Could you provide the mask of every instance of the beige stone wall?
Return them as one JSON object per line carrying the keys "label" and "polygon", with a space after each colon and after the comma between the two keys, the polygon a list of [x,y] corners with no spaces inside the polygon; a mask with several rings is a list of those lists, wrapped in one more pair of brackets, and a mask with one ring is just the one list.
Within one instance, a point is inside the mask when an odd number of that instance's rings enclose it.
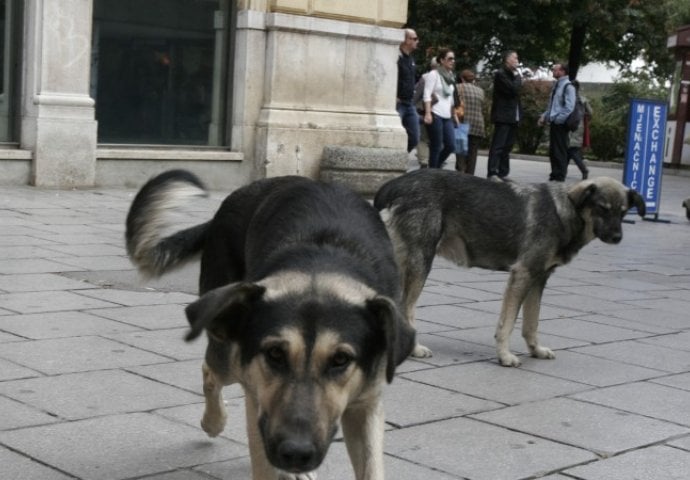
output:
{"label": "beige stone wall", "polygon": [[322,0],[271,0],[270,5],[270,11],[305,15],[319,17],[338,19],[362,23],[372,23],[377,25],[398,27],[406,23],[407,11],[407,2],[398,0],[350,0],[344,1]]}
{"label": "beige stone wall", "polygon": [[254,156],[257,168],[254,177],[297,174],[318,178],[323,149],[327,145],[343,145],[405,149],[406,137],[395,108],[395,92],[397,77],[397,49],[402,36],[402,30],[358,23],[279,13],[267,13],[266,18],[266,37],[264,67],[264,88],[256,131]]}

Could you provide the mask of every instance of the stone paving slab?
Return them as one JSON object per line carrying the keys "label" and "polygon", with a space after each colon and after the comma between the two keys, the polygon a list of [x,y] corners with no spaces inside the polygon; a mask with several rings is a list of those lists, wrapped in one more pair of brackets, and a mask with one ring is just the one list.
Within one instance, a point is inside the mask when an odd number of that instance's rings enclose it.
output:
{"label": "stone paving slab", "polygon": [[646,344],[638,341],[624,341],[603,345],[599,345],[576,348],[574,351],[586,354],[609,359],[640,366],[668,372],[677,373],[685,372],[690,370],[690,352],[686,352],[653,345]]}
{"label": "stone paving slab", "polygon": [[202,431],[157,416],[144,413],[136,413],[129,415],[116,415],[18,430],[0,432],[0,442],[13,449],[77,477],[98,480],[115,480],[140,476],[232,458],[245,452],[244,447],[219,437],[209,442]]}
{"label": "stone paving slab", "polygon": [[634,413],[683,425],[690,426],[690,392],[662,385],[645,382],[636,382],[573,395],[570,397],[615,408],[621,410]]}
{"label": "stone paving slab", "polygon": [[658,446],[638,451],[630,452],[611,459],[607,459],[593,464],[582,466],[567,470],[566,473],[573,475],[584,480],[629,480],[633,478],[639,478],[647,480],[686,480],[690,471],[690,452],[682,453],[675,449],[665,446]]}
{"label": "stone paving slab", "polygon": [[203,359],[206,347],[204,339],[188,342],[184,341],[185,335],[189,332],[189,328],[180,328],[163,330],[134,332],[111,335],[107,335],[110,339],[151,352],[178,360]]}
{"label": "stone paving slab", "polygon": [[410,460],[416,463],[462,477],[480,480],[512,480],[545,474],[566,464],[575,465],[596,459],[595,455],[587,451],[527,435],[466,418],[460,418],[389,432],[387,436],[386,452],[392,455]]}
{"label": "stone paving slab", "polygon": [[526,370],[598,387],[603,387],[641,380],[650,379],[667,374],[658,370],[649,369],[594,357],[571,351],[558,351],[557,356],[557,361],[543,361],[531,358],[525,359],[521,367]]}
{"label": "stone paving slab", "polygon": [[35,480],[64,480],[73,479],[74,477],[66,475],[52,468],[48,467],[18,453],[0,447],[0,465],[2,465],[3,480],[24,480],[28,479]]}
{"label": "stone paving slab", "polygon": [[115,304],[99,300],[85,296],[69,291],[42,291],[40,292],[24,292],[18,293],[0,294],[0,306],[6,309],[19,313],[28,314],[46,312],[52,312],[76,310],[83,310],[93,308],[103,308],[115,306]]}
{"label": "stone paving slab", "polygon": [[31,426],[47,424],[59,421],[56,416],[26,405],[22,403],[0,396],[0,430],[7,430]]}
{"label": "stone paving slab", "polygon": [[[502,480],[551,479],[606,480],[620,478],[687,478],[690,428],[686,404],[690,405],[690,316],[690,225],[680,204],[690,191],[690,178],[664,175],[661,215],[672,223],[640,222],[624,226],[624,240],[614,247],[594,240],[568,265],[557,269],[547,286],[541,311],[540,339],[556,351],[556,360],[544,361],[526,355],[519,322],[511,338],[515,352],[521,355],[522,368],[503,368],[497,364],[493,337],[508,274],[455,267],[445,259],[436,259],[416,314],[421,340],[435,351],[432,358],[405,361],[393,383],[384,388],[386,417],[385,448],[386,478],[400,480]],[[245,479],[250,477],[242,389],[236,385],[223,389],[230,417],[221,437],[210,440],[198,425],[203,411],[200,370],[205,344],[203,340],[188,345],[182,339],[188,327],[183,308],[197,296],[198,262],[156,281],[143,282],[126,257],[123,239],[124,220],[135,190],[115,189],[60,191],[8,186],[0,204],[0,479],[99,479],[156,480]],[[344,444],[337,439],[319,472],[320,480],[353,479]],[[175,218],[180,226],[208,220],[227,192],[213,192],[210,198],[196,201]],[[511,176],[520,181],[542,181],[548,176],[548,162],[514,161]],[[590,165],[591,174],[620,177],[620,172]]]}
{"label": "stone paving slab", "polygon": [[134,326],[102,318],[88,313],[76,311],[69,311],[65,312],[56,312],[33,314],[0,316],[0,329],[28,339],[44,339],[66,337],[114,334],[141,330]]}
{"label": "stone paving slab", "polygon": [[410,426],[467,415],[473,413],[497,409],[503,406],[499,403],[453,392],[449,390],[411,381],[401,377],[396,379],[385,391],[385,401],[386,421],[398,428]]}
{"label": "stone paving slab", "polygon": [[520,369],[502,367],[495,363],[480,362],[464,365],[455,365],[438,368],[432,370],[407,373],[402,377],[409,379],[467,394],[471,394],[480,398],[511,405],[589,390],[589,386]]}
{"label": "stone paving slab", "polygon": [[183,405],[200,400],[200,393],[194,394],[138,376],[134,374],[118,370],[106,370],[13,381],[0,383],[0,394],[64,419],[74,420],[106,415],[150,410],[173,406]]}
{"label": "stone paving slab", "polygon": [[683,374],[672,375],[654,379],[650,380],[654,383],[658,383],[664,385],[670,386],[684,390],[690,391],[690,373],[681,373]]}
{"label": "stone paving slab", "polygon": [[56,274],[27,274],[23,275],[0,276],[0,290],[7,292],[29,292],[42,291],[73,290],[92,288],[92,286],[86,283],[69,279]]}
{"label": "stone paving slab", "polygon": [[95,315],[116,321],[122,323],[150,330],[185,327],[189,325],[184,312],[185,304],[166,304],[162,305],[149,305],[130,307],[124,307],[89,310],[89,314]]}
{"label": "stone paving slab", "polygon": [[[601,455],[608,456],[661,441],[674,436],[690,433],[689,429],[677,425],[638,415],[628,414],[609,408],[577,401],[569,398],[551,398],[543,401],[527,403],[495,411],[470,415],[474,418],[569,445],[583,448]],[[625,417],[625,421],[621,424],[621,417]]]}
{"label": "stone paving slab", "polygon": [[138,349],[105,338],[84,336],[64,338],[7,343],[2,346],[0,357],[13,361],[21,365],[49,375],[116,368],[166,362],[168,358]]}

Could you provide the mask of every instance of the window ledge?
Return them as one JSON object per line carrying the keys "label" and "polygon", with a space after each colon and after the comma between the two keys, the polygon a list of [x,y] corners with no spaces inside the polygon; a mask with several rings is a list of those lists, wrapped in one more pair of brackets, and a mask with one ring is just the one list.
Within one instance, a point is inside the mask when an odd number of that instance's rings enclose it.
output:
{"label": "window ledge", "polygon": [[189,148],[161,147],[133,147],[129,148],[121,147],[97,147],[96,156],[98,160],[147,160],[156,161],[160,160],[199,161],[241,161],[245,158],[243,152],[234,152],[226,150],[198,149]]}

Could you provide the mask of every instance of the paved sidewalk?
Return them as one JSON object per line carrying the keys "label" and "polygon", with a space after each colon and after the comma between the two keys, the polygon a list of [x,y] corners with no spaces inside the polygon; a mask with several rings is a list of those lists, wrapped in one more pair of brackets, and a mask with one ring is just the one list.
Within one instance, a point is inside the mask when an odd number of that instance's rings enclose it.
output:
{"label": "paved sidewalk", "polygon": [[[550,361],[528,358],[518,330],[513,335],[513,349],[522,354],[522,368],[500,368],[495,359],[493,336],[507,274],[454,267],[443,261],[436,262],[416,313],[421,338],[436,353],[430,360],[405,362],[386,394],[386,478],[398,480],[515,480],[532,478],[598,480],[661,480],[690,479],[690,226],[680,202],[690,195],[690,177],[664,176],[660,217],[672,223],[637,221],[624,227],[624,241],[616,247],[595,241],[552,277],[544,296],[540,329],[543,342],[554,349],[558,358]],[[182,307],[195,298],[198,265],[148,285],[140,282],[123,252],[124,217],[135,192],[131,190],[54,191],[23,187],[2,187],[0,198],[0,479],[128,479],[185,480],[250,478],[241,393],[237,385],[225,390],[231,420],[222,437],[210,440],[198,426],[202,408],[200,365],[204,346],[202,340],[188,345],[181,340],[187,328]],[[321,480],[353,479],[342,442],[334,443],[318,475]],[[512,160],[512,177],[519,181],[540,181],[548,176],[548,163]],[[192,222],[208,219],[226,192],[219,192],[187,209]],[[620,170],[591,167],[592,175],[622,176]],[[485,172],[485,159],[481,159],[476,171]]]}

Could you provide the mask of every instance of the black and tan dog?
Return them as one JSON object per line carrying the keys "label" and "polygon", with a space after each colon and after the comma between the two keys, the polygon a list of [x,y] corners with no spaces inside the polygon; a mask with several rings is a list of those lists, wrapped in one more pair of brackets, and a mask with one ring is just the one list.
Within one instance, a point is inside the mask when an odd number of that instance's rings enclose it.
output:
{"label": "black and tan dog", "polygon": [[[605,243],[616,244],[622,240],[622,220],[627,211],[634,206],[642,217],[645,213],[645,203],[639,194],[613,179],[601,177],[568,186],[562,183],[548,183],[526,185],[510,182],[496,182],[451,171],[435,170],[418,170],[394,179],[383,185],[376,195],[374,203],[384,219],[395,248],[403,284],[403,303],[408,322],[414,326],[416,303],[429,273],[436,253],[462,266],[510,272],[495,337],[498,359],[503,366],[520,366],[520,361],[509,349],[509,338],[519,311],[523,306],[523,322],[522,333],[532,356],[540,358],[554,358],[553,351],[538,344],[537,331],[542,294],[549,277],[557,266],[568,263],[584,245],[597,237]],[[432,356],[429,349],[417,343],[413,352],[416,357]]]}
{"label": "black and tan dog", "polygon": [[378,212],[362,198],[343,187],[319,183],[300,177],[282,177],[257,181],[230,194],[211,221],[165,236],[164,212],[185,196],[206,193],[201,182],[189,172],[179,170],[164,173],[150,180],[135,197],[127,219],[126,239],[129,256],[143,274],[157,277],[201,253],[200,298],[185,309],[191,328],[188,340],[207,330],[208,343],[203,370],[203,389],[207,405],[200,425],[211,436],[217,436],[225,427],[226,413],[221,394],[222,387],[238,381],[244,388],[253,479],[311,479],[323,459],[340,424],[357,480],[383,480],[383,420],[381,385],[392,380],[396,366],[408,356],[414,346],[414,332],[403,319],[400,308],[400,284],[392,246]]}

